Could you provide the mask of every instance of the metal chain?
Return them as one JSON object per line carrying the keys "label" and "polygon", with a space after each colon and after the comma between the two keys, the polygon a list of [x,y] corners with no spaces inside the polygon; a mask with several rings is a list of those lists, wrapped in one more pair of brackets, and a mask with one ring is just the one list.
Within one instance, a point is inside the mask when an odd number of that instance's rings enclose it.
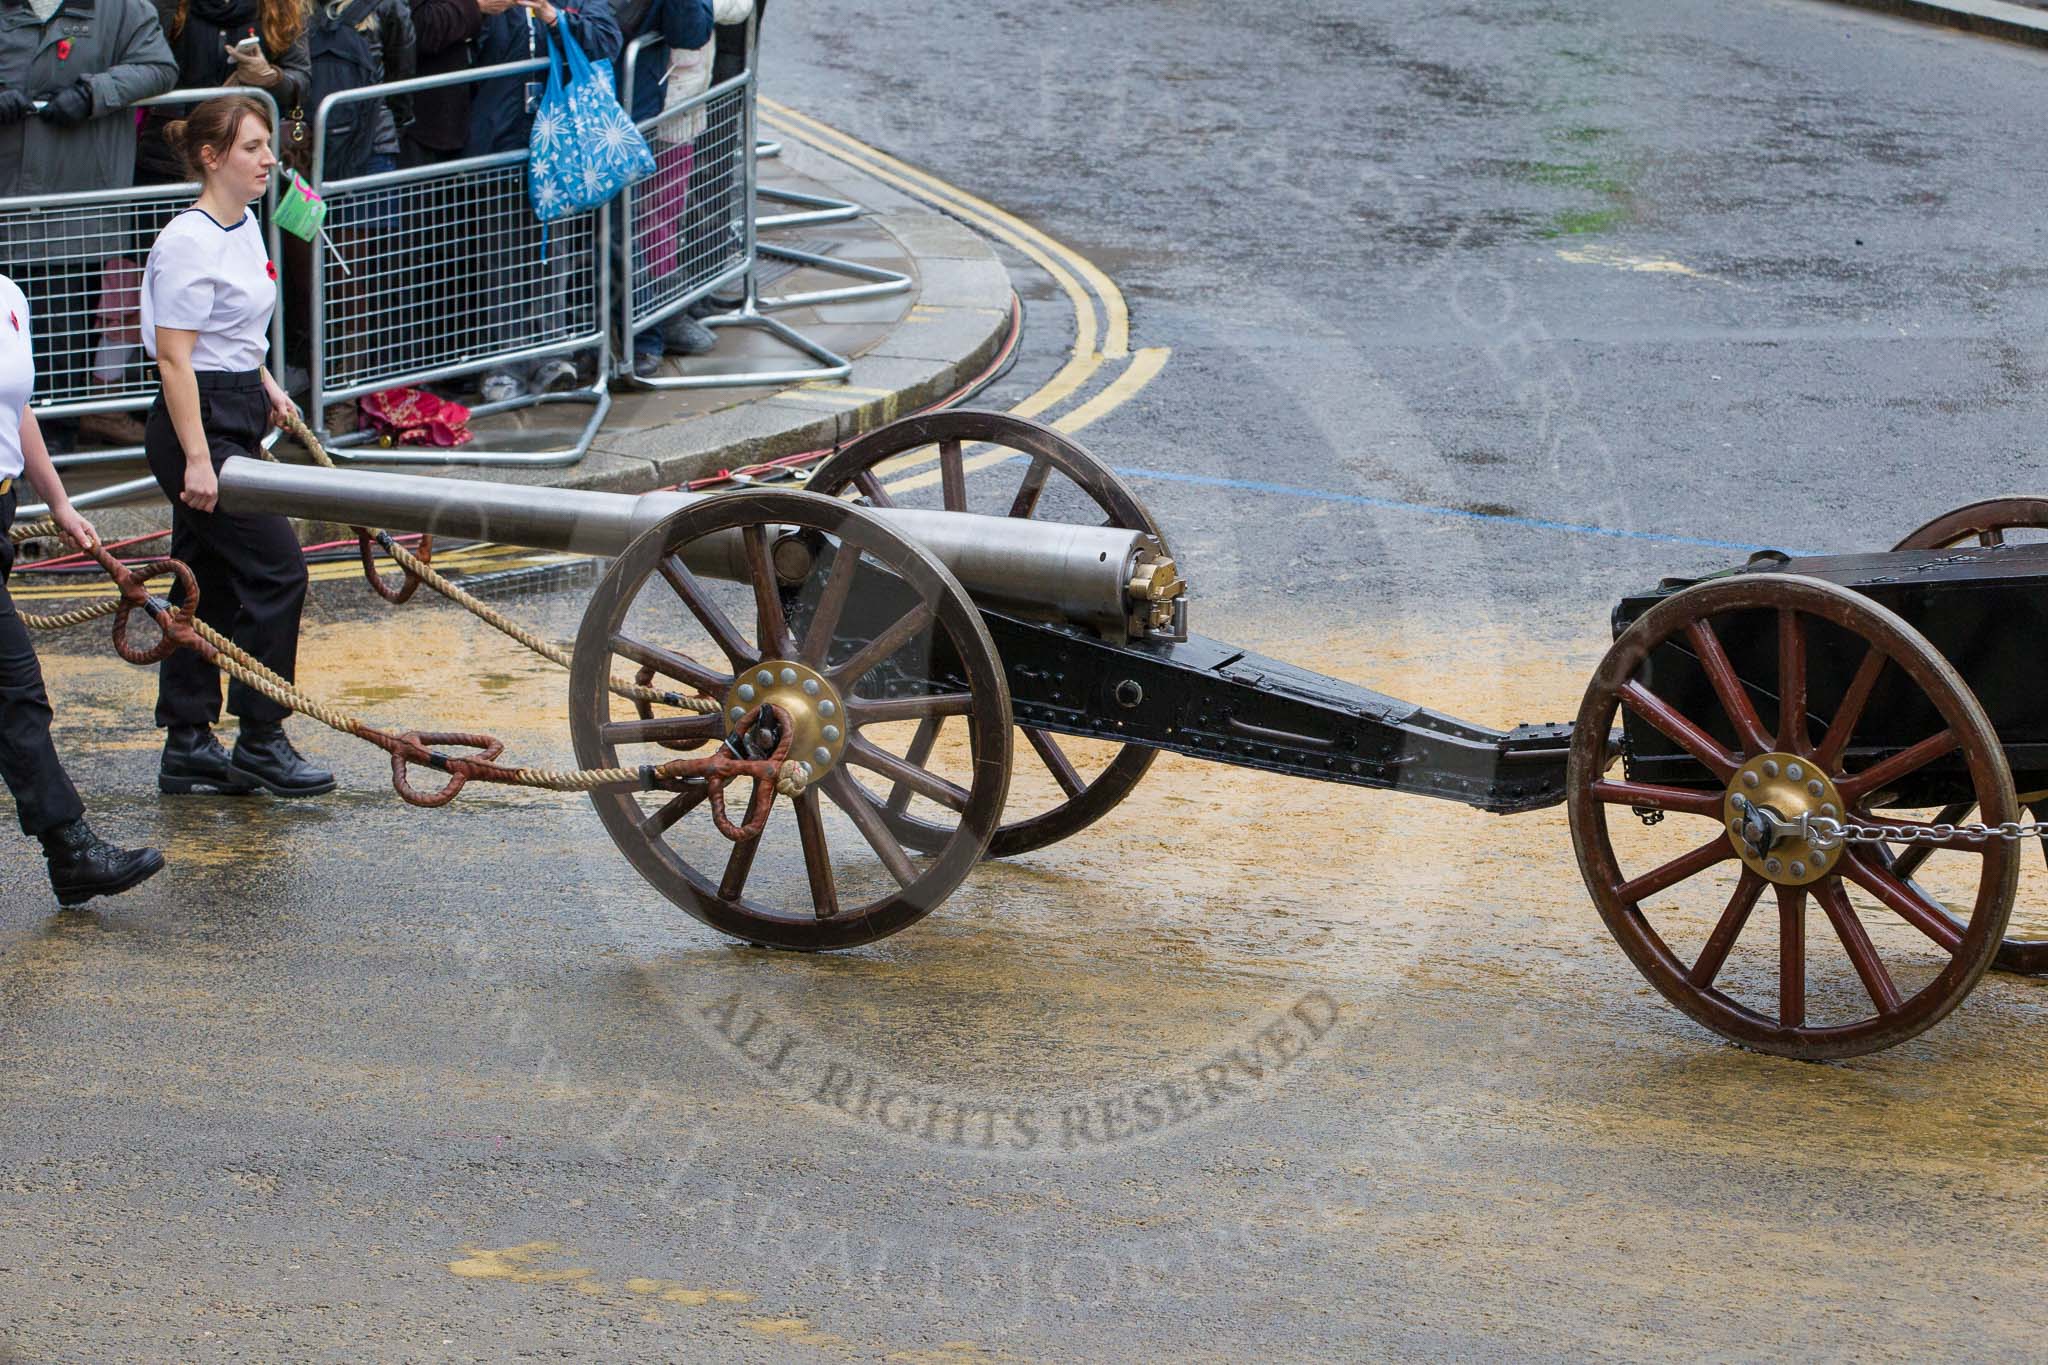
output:
{"label": "metal chain", "polygon": [[1875,823],[1867,824],[1808,814],[1791,823],[1813,848],[1822,850],[1849,843],[1917,843],[1944,844],[1960,839],[1980,842],[1994,840],[2016,842],[2034,838],[2048,839],[2048,823],[2008,821],[1995,825],[1979,823],[1918,825],[1906,827]]}

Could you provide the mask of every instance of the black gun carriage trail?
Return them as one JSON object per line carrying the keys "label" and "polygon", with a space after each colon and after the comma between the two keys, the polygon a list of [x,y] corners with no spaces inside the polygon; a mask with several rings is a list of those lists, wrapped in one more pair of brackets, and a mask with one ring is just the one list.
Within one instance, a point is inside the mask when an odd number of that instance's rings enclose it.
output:
{"label": "black gun carriage trail", "polygon": [[[1164,529],[1114,473],[1057,430],[1006,413],[957,410],[910,417],[867,434],[819,465],[802,491],[754,486],[723,494],[612,495],[231,460],[221,474],[224,497],[258,510],[610,556],[578,631],[570,677],[570,728],[581,765],[648,772],[647,789],[592,792],[599,819],[632,865],[668,899],[717,930],[756,944],[799,950],[849,948],[902,931],[944,902],[984,857],[1014,855],[1074,836],[1115,809],[1161,751],[1312,779],[1433,796],[1506,815],[1565,804],[1581,874],[1607,927],[1645,977],[1678,1008],[1723,1036],[1766,1052],[1813,1060],[1873,1052],[1915,1036],[1954,1009],[1990,966],[2048,971],[2048,943],[2006,941],[2028,811],[2048,807],[2048,718],[2029,653],[2048,632],[2048,544],[2007,543],[2007,531],[2048,524],[2048,502],[2016,498],[1958,510],[1882,554],[1796,559],[1766,554],[1701,581],[1670,580],[1617,606],[1613,640],[1573,723],[1491,729],[1189,633],[1186,585]],[[804,766],[805,786],[749,838],[717,833],[702,780],[651,776],[664,757],[720,747],[747,759],[779,753]],[[606,685],[621,664],[716,711],[685,711]]]}

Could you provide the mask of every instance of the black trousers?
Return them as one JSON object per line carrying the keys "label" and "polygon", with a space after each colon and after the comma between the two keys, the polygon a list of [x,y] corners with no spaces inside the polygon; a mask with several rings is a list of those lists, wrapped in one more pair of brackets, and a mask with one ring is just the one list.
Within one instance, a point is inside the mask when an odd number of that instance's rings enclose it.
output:
{"label": "black trousers", "polygon": [[[198,617],[285,678],[293,680],[301,614],[308,582],[303,553],[286,517],[196,510],[178,500],[184,485],[185,458],[161,392],[147,417],[144,449],[150,470],[173,504],[170,554],[191,567],[200,595]],[[253,456],[266,429],[269,404],[257,371],[237,373],[201,372],[197,376],[202,419],[215,471],[231,455]],[[221,715],[220,671],[190,650],[179,650],[162,661],[156,725],[212,725]],[[246,723],[277,723],[291,712],[236,680],[228,687],[227,708]],[[174,587],[170,600],[179,604],[183,591]]]}
{"label": "black trousers", "polygon": [[0,775],[15,800],[21,830],[33,837],[83,815],[83,805],[55,751],[50,735],[52,714],[33,644],[4,584],[15,562],[15,546],[5,532],[14,522],[19,493],[13,489],[0,496]]}

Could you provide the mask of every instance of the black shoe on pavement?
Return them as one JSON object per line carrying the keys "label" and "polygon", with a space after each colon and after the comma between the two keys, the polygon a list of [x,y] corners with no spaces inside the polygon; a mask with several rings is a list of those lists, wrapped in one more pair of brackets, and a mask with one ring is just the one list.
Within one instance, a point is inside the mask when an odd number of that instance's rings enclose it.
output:
{"label": "black shoe on pavement", "polygon": [[292,746],[281,723],[255,724],[244,722],[231,757],[231,770],[277,795],[285,797],[303,797],[319,795],[333,790],[337,783],[332,773],[308,763]]}
{"label": "black shoe on pavement", "polygon": [[233,769],[228,753],[206,726],[175,725],[170,727],[160,762],[158,786],[164,794],[202,794],[243,795],[257,790],[257,783]]}
{"label": "black shoe on pavement", "polygon": [[717,343],[716,334],[701,322],[682,312],[664,322],[662,329],[663,346],[666,352],[673,355],[694,355],[706,353],[714,349]]}
{"label": "black shoe on pavement", "polygon": [[99,838],[82,817],[45,831],[40,837],[45,852],[51,884],[61,907],[78,907],[96,896],[117,894],[135,886],[162,870],[166,863],[161,852],[153,848],[122,849]]}

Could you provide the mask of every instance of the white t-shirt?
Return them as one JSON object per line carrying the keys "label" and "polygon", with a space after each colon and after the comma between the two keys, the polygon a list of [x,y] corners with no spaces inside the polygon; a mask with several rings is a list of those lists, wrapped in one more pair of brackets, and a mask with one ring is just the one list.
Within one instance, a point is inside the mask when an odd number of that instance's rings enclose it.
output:
{"label": "white t-shirt", "polygon": [[20,290],[8,277],[0,276],[0,331],[0,478],[22,476],[25,462],[20,443],[21,420],[33,389],[34,371],[28,303]]}
{"label": "white t-shirt", "polygon": [[263,364],[269,348],[268,328],[277,303],[278,286],[258,219],[251,209],[234,225],[225,227],[197,206],[174,217],[157,238],[148,257],[140,301],[141,330],[149,357],[157,358],[156,328],[161,326],[198,332],[191,361],[195,372],[247,372]]}

